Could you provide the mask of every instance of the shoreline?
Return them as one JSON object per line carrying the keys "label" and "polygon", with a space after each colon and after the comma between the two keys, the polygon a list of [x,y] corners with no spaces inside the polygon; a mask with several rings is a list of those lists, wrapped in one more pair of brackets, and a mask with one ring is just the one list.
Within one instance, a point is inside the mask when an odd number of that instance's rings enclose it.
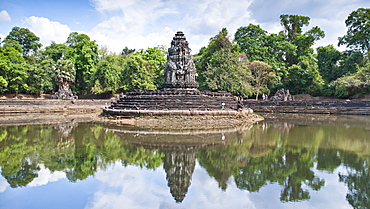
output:
{"label": "shoreline", "polygon": [[257,100],[244,100],[244,106],[251,108],[257,113],[285,113],[308,114],[322,114],[345,115],[370,115],[370,100],[308,100],[286,101],[271,101]]}
{"label": "shoreline", "polygon": [[204,115],[198,116],[186,115],[148,116],[143,116],[130,118],[120,117],[101,116],[104,108],[108,107],[112,100],[92,99],[67,100],[47,99],[0,99],[0,125],[4,126],[21,125],[53,124],[75,122],[93,122],[110,123],[120,125],[130,125],[144,127],[183,128],[230,127],[248,123],[251,124],[263,120],[263,118],[255,114],[251,113],[244,115],[230,115],[220,116]]}

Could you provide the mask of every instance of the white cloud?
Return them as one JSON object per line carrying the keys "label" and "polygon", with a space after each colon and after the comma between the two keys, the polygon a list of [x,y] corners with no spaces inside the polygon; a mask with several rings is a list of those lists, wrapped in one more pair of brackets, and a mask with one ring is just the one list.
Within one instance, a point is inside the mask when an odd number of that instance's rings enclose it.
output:
{"label": "white cloud", "polygon": [[59,171],[51,172],[48,168],[47,170],[43,164],[40,164],[40,169],[38,172],[38,177],[32,180],[28,185],[29,186],[34,187],[43,185],[47,185],[50,182],[54,182],[60,180],[58,179],[66,178],[66,174],[63,172]]}
{"label": "white cloud", "polygon": [[62,43],[66,42],[67,38],[70,34],[71,30],[68,26],[55,21],[50,21],[48,18],[32,16],[30,17],[24,18],[23,22],[25,23],[36,36],[40,37],[40,41],[43,45],[44,46],[48,46],[53,41],[57,43]]}
{"label": "white cloud", "polygon": [[11,18],[9,14],[6,10],[2,10],[1,12],[0,10],[0,22],[10,22],[11,20]]}
{"label": "white cloud", "polygon": [[9,185],[7,181],[3,178],[1,176],[0,181],[0,193],[5,191],[8,185]]}
{"label": "white cloud", "polygon": [[166,174],[162,168],[157,168],[156,171],[141,169],[135,166],[131,166],[123,167],[119,161],[113,167],[96,173],[94,177],[102,182],[98,191],[95,193],[93,198],[86,208],[123,208],[121,207],[138,209],[139,208],[205,208],[255,208],[248,196],[248,192],[238,189],[232,180],[228,186],[228,188],[225,192],[218,188],[218,183],[212,178],[208,174],[206,170],[197,164],[194,171],[191,184],[183,202],[177,204],[170,193],[170,190],[167,185]]}
{"label": "white cloud", "polygon": [[195,0],[174,2],[170,1],[151,0],[147,1],[142,0],[138,1],[98,0],[92,0],[93,4],[98,12],[100,12],[105,20],[100,23],[89,34],[101,44],[106,45],[114,51],[119,53],[126,45],[130,48],[145,48],[160,45],[169,45],[177,30],[184,31],[185,35],[188,39],[190,46],[195,53],[203,46],[207,45],[210,37],[216,35],[221,28],[227,27],[231,35],[242,25],[250,22],[248,8],[251,1],[244,1],[234,0],[230,1],[210,0],[200,2]]}

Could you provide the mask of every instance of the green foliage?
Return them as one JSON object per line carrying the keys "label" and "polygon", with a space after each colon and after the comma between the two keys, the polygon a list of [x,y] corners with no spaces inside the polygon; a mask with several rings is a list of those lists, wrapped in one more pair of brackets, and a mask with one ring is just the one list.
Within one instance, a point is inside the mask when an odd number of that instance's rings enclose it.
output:
{"label": "green foliage", "polygon": [[92,87],[94,86],[93,79],[92,79],[96,69],[96,65],[98,61],[98,46],[95,41],[90,41],[90,39],[87,35],[83,34],[79,34],[76,32],[72,32],[67,39],[67,45],[72,49],[69,53],[66,58],[71,60],[74,62],[76,70],[75,85],[75,92],[82,94],[86,94],[90,92]]}
{"label": "green foliage", "polygon": [[345,45],[351,49],[356,50],[360,50],[365,53],[369,53],[370,43],[370,8],[360,8],[355,11],[352,12],[345,21],[347,28],[348,26],[347,33],[345,36],[339,38],[339,42],[338,45]]}
{"label": "green foliage", "polygon": [[60,59],[56,62],[55,67],[55,79],[59,82],[73,82],[75,79],[76,70],[73,63],[69,60]]}
{"label": "green foliage", "polygon": [[316,41],[325,36],[323,31],[318,27],[314,27],[303,34],[302,27],[304,26],[308,26],[310,18],[305,16],[293,15],[280,15],[281,24],[284,28],[285,35],[287,41],[297,47],[295,51],[287,51],[286,56],[286,61],[289,67],[293,65],[299,65],[300,57],[303,56],[311,56],[313,53],[313,49],[311,49],[315,41]]}
{"label": "green foliage", "polygon": [[363,67],[362,67],[355,73],[351,75],[342,77],[334,81],[328,85],[333,88],[334,88],[334,95],[343,98],[347,98],[351,96],[357,95],[358,96],[362,96],[370,93],[370,65],[368,62],[368,64]]}
{"label": "green foliage", "polygon": [[50,46],[45,47],[45,49],[41,51],[41,53],[43,57],[43,59],[51,59],[55,62],[57,62],[57,61],[70,53],[71,48],[68,48],[68,46],[64,44],[57,44],[54,42],[52,42]]}
{"label": "green foliage", "polygon": [[[277,34],[269,34],[259,26],[250,24],[248,27],[240,27],[235,34],[235,39],[241,49],[246,55],[250,61],[261,61],[266,63],[271,66],[276,76],[275,78],[276,88],[285,87],[296,93],[302,93],[303,88],[296,89],[292,89],[293,87],[305,85],[299,80],[304,76],[317,77],[312,69],[316,68],[316,63],[313,61],[302,63],[301,60],[308,60],[304,57],[313,57],[314,52],[312,48],[314,42],[324,37],[324,33],[319,27],[314,27],[303,34],[302,26],[308,26],[310,18],[308,17],[296,15],[281,15],[280,17],[282,26],[284,27],[284,31]],[[309,75],[310,71],[315,74]],[[302,75],[296,78],[295,75]],[[308,64],[312,64],[314,66],[308,66]]]}
{"label": "green foliage", "polygon": [[329,45],[325,47],[318,47],[317,50],[317,59],[318,67],[319,71],[326,83],[330,83],[331,81],[335,80],[343,75],[343,72],[340,71],[339,64],[340,59],[341,61],[342,54],[338,50],[333,47],[333,45]]}
{"label": "green foliage", "polygon": [[235,49],[229,39],[229,36],[226,28],[223,28],[215,37],[211,38],[208,47],[206,47],[202,48],[198,54],[196,55],[196,59],[195,63],[196,65],[197,71],[199,75],[197,79],[200,85],[200,88],[203,88],[203,82],[204,82],[206,78],[204,77],[203,72],[205,71],[212,56],[215,52],[223,50],[229,50],[229,51],[237,53],[234,49]]}
{"label": "green foliage", "polygon": [[165,56],[166,52],[166,50],[164,46],[159,46],[157,47],[149,48],[145,50],[140,50],[137,52],[133,54],[142,58],[149,63],[154,70],[155,75],[154,82],[155,86],[159,88],[160,84],[164,81],[164,79],[162,75],[164,71],[164,66],[167,60]]}
{"label": "green foliage", "polygon": [[121,55],[126,56],[133,54],[136,50],[134,49],[129,49],[127,46],[122,50]]}
{"label": "green foliage", "polygon": [[24,56],[28,56],[36,52],[42,46],[39,42],[40,38],[30,31],[28,29],[24,28],[17,27],[13,27],[10,33],[5,37],[4,42],[6,43],[9,41],[16,41],[20,44],[22,48],[22,52]]}
{"label": "green foliage", "polygon": [[121,76],[122,84],[124,90],[155,90],[156,88],[155,84],[154,83],[155,73],[155,69],[146,61],[142,58],[137,56],[129,56],[126,61],[123,67],[123,72]]}
{"label": "green foliage", "polygon": [[4,77],[2,76],[0,76],[0,93],[2,93],[6,91],[8,84],[8,83]]}
{"label": "green foliage", "polygon": [[197,56],[196,65],[199,76],[197,79],[200,85],[200,89],[219,90],[228,91],[235,95],[246,97],[250,96],[252,93],[252,89],[249,83],[250,75],[247,66],[248,61],[245,57],[239,56],[240,49],[237,45],[233,45],[230,40],[226,28],[223,28],[215,37],[211,38],[208,47],[201,49],[199,54]]}
{"label": "green foliage", "polygon": [[93,92],[96,93],[102,93],[107,92],[116,93],[118,89],[122,86],[121,80],[121,76],[123,72],[123,67],[125,60],[119,56],[115,55],[110,55],[112,56],[107,56],[100,60],[98,64],[97,63],[96,71],[94,75],[95,84],[93,88]]}
{"label": "green foliage", "polygon": [[272,70],[271,66],[263,62],[257,61],[253,61],[248,67],[251,73],[252,82],[251,82],[253,87],[254,93],[256,96],[256,101],[258,98],[259,94],[263,93],[267,93],[267,94],[271,93],[269,91],[268,84],[274,84],[275,80],[274,81],[275,74]]}
{"label": "green foliage", "polygon": [[203,76],[205,79],[202,85],[204,89],[228,91],[235,95],[243,97],[249,97],[252,93],[252,88],[249,83],[250,75],[247,64],[239,61],[239,56],[236,54],[231,52],[230,49],[222,49],[224,50],[217,51],[212,55],[204,72],[203,71]]}
{"label": "green foliage", "polygon": [[303,93],[314,95],[320,95],[320,90],[323,84],[324,84],[318,69],[317,63],[315,62],[313,58],[302,56],[300,59],[300,65],[294,65],[288,68],[289,74],[286,79],[285,84],[286,88],[290,90],[292,94],[296,94]]}

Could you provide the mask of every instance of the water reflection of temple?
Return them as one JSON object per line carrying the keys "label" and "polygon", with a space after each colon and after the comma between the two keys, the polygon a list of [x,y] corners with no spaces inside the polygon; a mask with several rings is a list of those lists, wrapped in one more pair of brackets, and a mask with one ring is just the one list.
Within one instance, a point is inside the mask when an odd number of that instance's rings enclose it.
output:
{"label": "water reflection of temple", "polygon": [[253,126],[250,125],[246,126],[230,128],[195,130],[161,130],[149,129],[145,130],[132,127],[131,128],[127,127],[123,129],[116,127],[107,128],[107,130],[114,132],[130,144],[137,147],[142,147],[149,150],[157,150],[165,155],[163,159],[163,167],[166,173],[167,184],[170,189],[170,192],[176,202],[182,202],[186,195],[191,184],[192,176],[196,165],[197,153],[202,150],[217,146],[224,146],[234,139],[241,139],[240,134],[247,129],[251,128]]}
{"label": "water reflection of temple", "polygon": [[187,192],[190,185],[193,172],[195,167],[196,157],[196,151],[193,149],[187,149],[183,150],[173,150],[165,151],[165,156],[163,162],[163,166],[165,170],[166,174],[166,178],[168,182],[168,186],[170,187],[170,191],[176,202],[182,202]]}

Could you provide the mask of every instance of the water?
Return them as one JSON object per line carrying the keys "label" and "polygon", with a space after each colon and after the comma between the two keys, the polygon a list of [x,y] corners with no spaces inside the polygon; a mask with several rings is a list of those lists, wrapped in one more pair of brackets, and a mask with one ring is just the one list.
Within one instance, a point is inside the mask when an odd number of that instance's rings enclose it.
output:
{"label": "water", "polygon": [[353,116],[283,115],[266,115],[266,120],[257,124],[225,129],[194,130],[182,129],[176,130],[146,129],[129,126],[119,126],[97,123],[65,123],[57,125],[0,126],[0,208],[193,208],[368,208],[370,204],[370,117]]}

